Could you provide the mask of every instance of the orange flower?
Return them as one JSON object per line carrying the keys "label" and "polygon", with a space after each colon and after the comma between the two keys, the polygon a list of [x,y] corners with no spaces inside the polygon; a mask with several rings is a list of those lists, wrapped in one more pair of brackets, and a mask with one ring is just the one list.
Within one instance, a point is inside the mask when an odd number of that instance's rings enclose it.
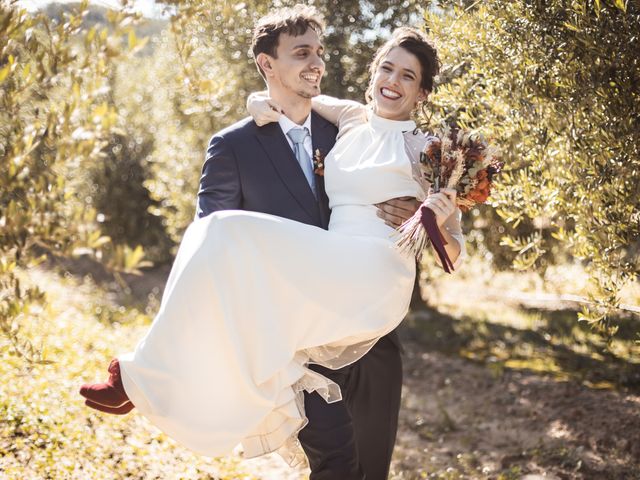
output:
{"label": "orange flower", "polygon": [[486,188],[476,188],[471,191],[466,197],[478,203],[484,203],[487,199],[489,196],[489,189],[488,187]]}
{"label": "orange flower", "polygon": [[489,180],[487,178],[483,178],[485,179],[480,180],[477,185],[476,188],[480,190],[484,190],[489,188],[490,184]]}
{"label": "orange flower", "polygon": [[320,150],[316,149],[313,160],[314,174],[321,176],[324,176],[324,156]]}
{"label": "orange flower", "polygon": [[425,152],[429,158],[433,160],[434,159],[437,152],[440,152],[441,148],[441,140],[438,138],[430,138],[429,141],[426,146]]}

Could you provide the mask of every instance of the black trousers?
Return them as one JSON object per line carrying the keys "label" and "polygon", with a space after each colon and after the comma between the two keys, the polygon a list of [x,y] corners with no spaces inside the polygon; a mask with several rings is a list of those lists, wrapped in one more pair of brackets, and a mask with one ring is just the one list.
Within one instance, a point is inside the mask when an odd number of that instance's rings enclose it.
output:
{"label": "black trousers", "polygon": [[305,394],[305,408],[309,424],[299,432],[299,439],[308,458],[311,470],[310,480],[387,480],[397,429],[402,381],[402,365],[397,334],[393,332],[379,340],[375,346],[358,362],[338,370],[332,370],[316,365],[310,367],[336,382],[341,387],[343,400],[329,405],[317,393]]}

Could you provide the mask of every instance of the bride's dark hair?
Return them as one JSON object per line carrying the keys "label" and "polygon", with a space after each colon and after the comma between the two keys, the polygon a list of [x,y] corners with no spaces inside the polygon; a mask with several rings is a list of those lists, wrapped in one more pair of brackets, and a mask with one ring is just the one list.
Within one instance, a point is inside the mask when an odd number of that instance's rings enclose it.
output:
{"label": "bride's dark hair", "polygon": [[[275,10],[263,17],[259,19],[254,28],[251,48],[254,58],[257,59],[259,53],[264,53],[274,58],[277,58],[277,49],[279,42],[279,36],[283,33],[293,36],[297,36],[304,35],[310,27],[314,31],[320,36],[324,35],[325,23],[323,17],[314,7],[300,4],[296,4],[295,6],[290,8],[286,7]],[[260,74],[264,77],[264,73],[261,68],[256,62]]]}
{"label": "bride's dark hair", "polygon": [[393,31],[391,38],[378,49],[369,68],[370,78],[370,82],[365,95],[368,102],[371,102],[373,98],[373,79],[378,68],[381,62],[393,48],[400,47],[414,55],[418,60],[421,66],[421,82],[420,87],[430,93],[433,89],[434,77],[439,73],[440,63],[435,47],[430,43],[424,33],[414,28],[406,27],[401,27]]}

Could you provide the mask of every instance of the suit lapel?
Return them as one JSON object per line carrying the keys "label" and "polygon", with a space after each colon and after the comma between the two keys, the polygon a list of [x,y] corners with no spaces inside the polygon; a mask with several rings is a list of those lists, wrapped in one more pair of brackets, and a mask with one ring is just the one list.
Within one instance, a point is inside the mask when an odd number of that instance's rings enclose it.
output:
{"label": "suit lapel", "polygon": [[[301,168],[278,123],[270,123],[258,129],[257,136],[258,139],[286,187],[304,210],[308,213],[315,223],[321,223],[322,219],[319,206],[312,192]],[[313,137],[315,137],[315,133],[312,126]]]}
{"label": "suit lapel", "polygon": [[317,148],[321,153],[325,157],[334,145],[336,136],[335,130],[335,126],[319,115],[312,111],[311,124],[313,150],[314,148],[314,155]]}
{"label": "suit lapel", "polygon": [[[318,152],[324,158],[333,147],[335,143],[335,139],[336,135],[335,126],[312,111],[311,124],[313,152],[314,158]],[[323,176],[316,175],[316,184],[321,217],[323,228],[328,226],[330,213],[328,205],[328,198],[325,191],[324,178]]]}

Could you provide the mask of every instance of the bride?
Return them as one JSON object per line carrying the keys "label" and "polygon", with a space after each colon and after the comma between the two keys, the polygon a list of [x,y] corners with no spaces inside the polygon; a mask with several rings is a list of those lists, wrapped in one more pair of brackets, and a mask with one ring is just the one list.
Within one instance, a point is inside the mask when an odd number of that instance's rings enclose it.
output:
{"label": "bride", "polygon": [[[323,97],[314,99],[312,107],[339,127],[338,140],[324,160],[324,181],[331,208],[329,231],[268,214],[234,210],[220,211],[194,221],[187,229],[171,271],[157,316],[134,352],[118,356],[109,367],[110,381],[80,388],[88,406],[110,413],[126,413],[135,407],[164,432],[191,449],[208,456],[226,455],[240,442],[247,457],[289,447],[306,422],[302,392],[318,391],[328,403],[342,399],[338,385],[307,367],[312,362],[335,370],[361,358],[380,338],[398,326],[408,309],[415,277],[415,259],[394,247],[394,229],[378,216],[375,205],[400,196],[422,199],[434,211],[450,257],[457,266],[464,253],[459,211],[455,206],[455,192],[447,190],[428,195],[428,187],[415,179],[415,164],[425,140],[409,117],[418,102],[424,100],[431,89],[433,72],[427,69],[409,46],[427,42],[421,33],[403,27],[378,52],[373,63],[369,94],[370,106]],[[258,122],[278,120],[277,105],[257,97],[250,108]]]}

